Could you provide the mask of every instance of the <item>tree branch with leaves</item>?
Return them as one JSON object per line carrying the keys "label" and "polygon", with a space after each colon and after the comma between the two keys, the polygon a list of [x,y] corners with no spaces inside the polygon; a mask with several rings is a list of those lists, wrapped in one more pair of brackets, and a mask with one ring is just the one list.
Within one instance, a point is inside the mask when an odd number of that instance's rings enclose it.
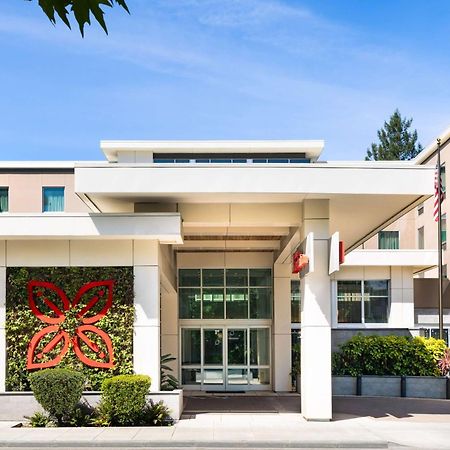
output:
{"label": "tree branch with leaves", "polygon": [[[38,0],[38,4],[52,23],[56,24],[58,16],[66,26],[71,29],[69,18],[72,13],[79,27],[81,35],[84,37],[84,28],[85,24],[91,25],[91,14],[108,35],[106,23],[104,19],[104,12],[101,6],[113,7],[116,4],[123,8],[126,12],[130,13],[125,0]],[[31,2],[32,0],[26,0]]]}

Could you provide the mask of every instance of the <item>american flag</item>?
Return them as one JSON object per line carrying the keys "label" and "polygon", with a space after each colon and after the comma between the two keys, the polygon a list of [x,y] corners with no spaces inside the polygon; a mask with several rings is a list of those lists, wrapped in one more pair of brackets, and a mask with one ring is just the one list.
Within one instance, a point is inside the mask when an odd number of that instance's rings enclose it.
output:
{"label": "american flag", "polygon": [[440,193],[440,202],[441,204],[445,197],[445,194],[442,189],[442,176],[440,180],[440,185],[438,184],[439,172],[439,168],[437,164],[436,166],[434,184],[435,189],[434,202],[434,219],[437,223],[439,220],[439,191]]}

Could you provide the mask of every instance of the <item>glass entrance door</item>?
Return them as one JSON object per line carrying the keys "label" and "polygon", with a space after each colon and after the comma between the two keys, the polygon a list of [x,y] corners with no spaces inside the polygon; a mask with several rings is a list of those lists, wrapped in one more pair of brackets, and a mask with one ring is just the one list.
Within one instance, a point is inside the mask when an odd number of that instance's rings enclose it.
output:
{"label": "glass entrance door", "polygon": [[187,389],[197,389],[215,391],[226,391],[269,390],[271,386],[270,373],[270,327],[266,326],[257,327],[243,326],[235,327],[229,326],[205,327],[183,328],[181,334],[182,338],[181,347],[181,379],[183,386]]}

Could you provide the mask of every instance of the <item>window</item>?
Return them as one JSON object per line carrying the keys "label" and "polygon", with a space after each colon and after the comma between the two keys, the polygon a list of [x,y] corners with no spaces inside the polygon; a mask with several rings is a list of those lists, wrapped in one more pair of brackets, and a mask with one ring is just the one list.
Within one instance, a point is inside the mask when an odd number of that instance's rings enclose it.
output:
{"label": "window", "polygon": [[444,279],[448,278],[447,269],[447,264],[444,264],[442,267],[442,276]]}
{"label": "window", "polygon": [[43,212],[60,212],[64,211],[64,187],[43,187]]}
{"label": "window", "polygon": [[423,226],[418,229],[418,249],[424,249],[424,228]]}
{"label": "window", "polygon": [[417,211],[418,215],[422,215],[424,212],[424,204],[422,203],[417,207]]}
{"label": "window", "polygon": [[8,198],[8,189],[7,187],[3,187],[1,188],[0,189],[0,213],[4,212],[8,212],[9,205]]}
{"label": "window", "polygon": [[270,319],[272,315],[272,269],[179,269],[179,311],[180,319]]}
{"label": "window", "polygon": [[445,165],[442,165],[441,168],[441,180],[442,192],[445,193],[446,191],[446,170]]}
{"label": "window", "polygon": [[337,281],[337,295],[338,323],[387,323],[389,312],[389,280],[370,280],[364,281],[358,280],[346,281]]}
{"label": "window", "polygon": [[399,232],[397,231],[382,231],[378,233],[378,248],[381,249],[399,249]]}
{"label": "window", "polygon": [[301,323],[301,311],[300,288],[300,280],[291,280],[291,323]]}
{"label": "window", "polygon": [[[432,337],[436,339],[439,339],[439,329],[437,328],[425,328],[424,330],[423,328],[424,336],[427,338]],[[445,328],[443,329],[444,335],[443,337],[446,344],[448,347],[450,343],[449,340],[449,336],[448,329]]]}

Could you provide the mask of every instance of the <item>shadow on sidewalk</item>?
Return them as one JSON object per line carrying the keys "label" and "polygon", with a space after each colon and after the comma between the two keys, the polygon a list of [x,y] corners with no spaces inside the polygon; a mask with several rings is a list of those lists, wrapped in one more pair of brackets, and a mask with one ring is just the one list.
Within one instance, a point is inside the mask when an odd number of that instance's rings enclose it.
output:
{"label": "shadow on sidewalk", "polygon": [[[450,422],[450,400],[419,399],[409,398],[379,397],[335,396],[333,400],[333,420],[343,420],[359,417],[388,418],[406,418],[418,415],[447,415]],[[241,394],[237,395],[222,393],[222,394],[185,396],[184,417],[207,413],[267,413],[272,414],[301,413],[301,397],[295,394],[287,395],[274,395],[258,396]]]}

